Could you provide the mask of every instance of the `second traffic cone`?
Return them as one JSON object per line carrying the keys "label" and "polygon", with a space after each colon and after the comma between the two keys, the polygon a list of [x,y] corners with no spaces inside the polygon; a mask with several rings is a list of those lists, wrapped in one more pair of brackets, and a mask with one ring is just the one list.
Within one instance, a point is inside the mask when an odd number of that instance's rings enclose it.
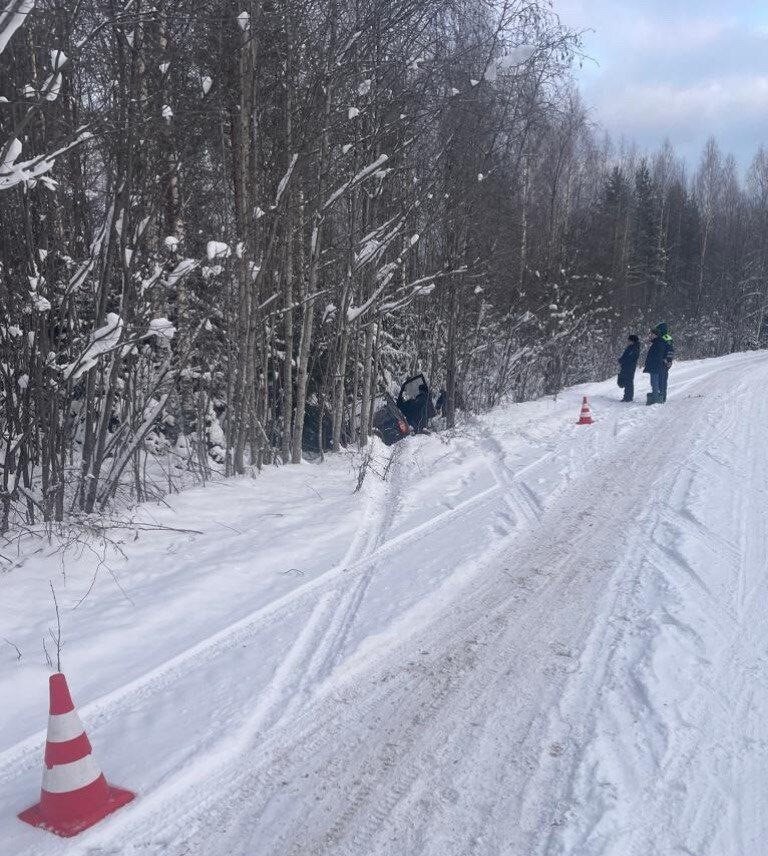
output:
{"label": "second traffic cone", "polygon": [[587,396],[584,396],[579,420],[577,424],[580,425],[586,425],[594,423],[591,413]]}
{"label": "second traffic cone", "polygon": [[129,791],[110,786],[93,758],[91,746],[71,698],[65,676],[58,672],[49,679],[50,707],[40,802],[18,815],[22,821],[64,837],[72,837],[93,825],[132,800],[135,795]]}

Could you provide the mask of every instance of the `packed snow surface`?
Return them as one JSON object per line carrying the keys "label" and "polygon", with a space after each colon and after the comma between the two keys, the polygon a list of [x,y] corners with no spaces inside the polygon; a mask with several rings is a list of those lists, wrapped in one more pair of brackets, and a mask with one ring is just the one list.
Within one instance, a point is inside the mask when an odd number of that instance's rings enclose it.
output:
{"label": "packed snow surface", "polygon": [[[126,556],[93,541],[62,556],[45,542],[3,546],[0,673],[0,854],[168,856],[417,856],[761,856],[768,851],[768,815],[764,809],[768,764],[768,530],[765,495],[768,478],[768,354],[756,353],[674,366],[666,406],[621,405],[614,382],[569,389],[556,399],[503,407],[443,434],[411,438],[389,451],[378,444],[360,493],[353,493],[361,458],[342,454],[324,464],[266,470],[260,477],[210,484],[140,508],[109,534]],[[55,585],[62,612],[64,667],[99,764],[113,783],[137,791],[137,801],[75,839],[66,841],[19,823],[15,815],[37,799],[47,710],[47,674],[40,641],[54,621],[48,581]],[[582,394],[589,394],[596,424],[576,426]]]}

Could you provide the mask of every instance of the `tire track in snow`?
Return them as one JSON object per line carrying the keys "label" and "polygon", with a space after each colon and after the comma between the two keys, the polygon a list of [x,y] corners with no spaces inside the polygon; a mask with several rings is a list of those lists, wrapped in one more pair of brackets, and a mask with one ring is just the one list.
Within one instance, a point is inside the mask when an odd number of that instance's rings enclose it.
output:
{"label": "tire track in snow", "polygon": [[[343,593],[331,617],[316,639],[316,653],[303,676],[301,684],[302,694],[294,696],[287,705],[282,720],[295,715],[296,711],[311,700],[312,691],[328,677],[341,660],[357,615],[372,582],[380,568],[377,560],[366,563],[361,572]],[[398,445],[393,450],[391,473],[386,490],[378,501],[374,524],[360,554],[357,558],[358,562],[374,555],[380,546],[388,541],[388,536],[395,518],[403,491],[408,488],[403,474],[419,451],[417,446]],[[481,500],[490,497],[496,492],[494,488],[484,490],[420,525],[425,533],[434,531],[433,525],[436,520],[445,521],[452,519],[462,510],[472,508]]]}
{"label": "tire track in snow", "polygon": [[[349,562],[339,564],[312,580],[291,590],[279,598],[261,607],[154,668],[138,678],[79,708],[80,713],[93,730],[109,719],[128,701],[150,695],[170,684],[176,676],[219,656],[306,606],[312,606],[324,593],[336,591],[346,578],[364,571],[368,564],[386,557],[458,519],[497,492],[498,488],[494,486],[478,493],[425,521],[368,549],[367,545],[376,540],[376,524],[373,535],[369,527],[348,552]],[[46,732],[41,730],[0,753],[0,783],[15,778],[19,769],[38,767],[40,750],[45,741]]]}
{"label": "tire track in snow", "polygon": [[[710,770],[706,758],[714,758],[716,762],[708,775],[706,786],[697,793],[694,805],[678,799],[666,808],[671,826],[689,811],[688,837],[701,854],[722,852],[723,843],[716,838],[723,828],[723,816],[729,821],[730,833],[725,842],[733,856],[754,852],[757,841],[764,841],[765,826],[753,820],[764,815],[761,798],[755,795],[755,787],[738,788],[745,778],[741,768],[748,766],[761,773],[750,776],[752,782],[762,782],[768,769],[768,764],[759,752],[745,752],[740,727],[733,731],[733,724],[749,722],[756,676],[764,672],[768,639],[765,616],[768,599],[764,569],[767,550],[765,520],[750,518],[748,499],[763,490],[768,476],[768,468],[765,455],[753,455],[745,473],[733,472],[732,460],[740,449],[763,450],[762,437],[758,435],[764,428],[768,414],[764,399],[750,394],[745,384],[735,389],[736,400],[746,399],[746,405],[727,407],[729,422],[721,433],[725,454],[719,463],[727,470],[731,486],[728,523],[738,534],[737,558],[733,563],[736,579],[732,588],[730,609],[731,627],[716,651],[717,663],[703,686],[698,688],[688,708],[689,718],[701,724],[695,736],[690,736],[662,772],[670,782],[695,780],[698,769]],[[747,576],[750,569],[757,569],[757,582],[748,590]],[[731,726],[730,733],[724,733],[714,724],[725,719]],[[744,841],[745,828],[750,838],[749,846]],[[715,623],[716,616],[710,614],[707,619]],[[762,593],[762,603],[756,602]],[[727,695],[719,697],[725,688]]]}
{"label": "tire track in snow", "polygon": [[[319,659],[327,661],[328,655],[329,639],[333,639],[348,620],[353,620],[355,605],[360,599],[350,597],[349,591],[331,612],[331,621],[318,622],[315,626],[320,632],[315,634],[314,644],[319,646]],[[438,517],[442,521],[452,520],[465,508],[473,506],[479,498],[485,498],[495,495],[498,490],[494,487],[486,490],[446,512],[442,512]],[[205,805],[208,801],[205,795],[200,795],[187,806],[187,813],[180,814],[173,825],[184,830],[189,815],[199,811],[201,804]],[[166,804],[167,798],[164,792],[153,795],[152,803]],[[415,530],[431,531],[435,528],[434,519],[415,528]],[[291,716],[297,716],[305,705],[294,702],[291,706]],[[275,729],[271,728],[262,735],[262,747],[269,745],[270,735]],[[312,674],[303,678],[304,682],[310,686],[321,676]],[[431,703],[437,705],[442,695],[438,692],[434,692]],[[413,767],[411,772],[413,780],[419,775],[419,767]],[[393,539],[399,542],[405,542],[407,532]],[[162,809],[162,814],[165,825],[169,823],[166,809]],[[280,718],[276,726],[291,718],[286,716]],[[408,790],[401,787],[399,799]],[[126,813],[126,823],[134,823]],[[155,806],[148,811],[157,812],[159,808]],[[314,664],[309,672],[315,672]],[[230,771],[230,775],[236,775],[236,771]],[[388,524],[382,528],[385,532]]]}
{"label": "tire track in snow", "polygon": [[[606,797],[610,800],[614,796],[597,777],[589,762],[587,754],[599,735],[594,709],[600,698],[617,655],[621,652],[624,638],[635,631],[632,621],[626,617],[636,583],[633,579],[647,561],[647,551],[642,549],[642,539],[653,536],[662,522],[663,510],[660,502],[648,508],[637,521],[630,538],[623,546],[625,558],[617,567],[607,594],[609,604],[601,609],[602,615],[617,616],[619,620],[597,621],[580,657],[581,667],[577,678],[569,682],[556,706],[550,710],[549,717],[554,739],[562,749],[562,776],[559,791],[552,795],[558,808],[555,823],[536,852],[544,854],[570,854],[582,856],[592,852],[587,844],[606,807]],[[581,804],[592,814],[578,838],[565,843],[562,839],[562,829],[580,786],[582,790]],[[694,454],[703,441],[698,429],[693,429],[693,443],[687,447],[686,459]],[[585,795],[582,785],[577,784],[576,773],[585,766],[588,783]],[[666,488],[670,495],[676,491],[677,477]],[[635,451],[639,458],[646,450],[639,446]],[[542,767],[546,763],[545,752],[541,757]],[[579,726],[580,720],[586,720],[586,725]],[[681,473],[685,467],[685,459],[680,467]],[[541,788],[541,783],[535,783],[534,788]]]}
{"label": "tire track in snow", "polygon": [[523,475],[536,467],[545,463],[554,457],[554,451],[548,451],[534,460],[513,471],[507,461],[506,453],[502,445],[489,429],[478,420],[474,420],[480,437],[481,448],[491,459],[490,470],[501,492],[502,498],[521,530],[538,525],[542,514],[542,507],[529,487],[521,481]]}
{"label": "tire track in snow", "polygon": [[[698,573],[698,586],[706,592],[707,618],[724,638],[732,636],[711,675],[697,688],[685,708],[685,721],[666,734],[663,750],[657,755],[655,771],[646,770],[648,784],[638,791],[633,805],[623,805],[623,816],[634,819],[636,829],[616,828],[612,835],[610,824],[603,824],[603,812],[594,810],[603,802],[600,787],[586,784],[601,775],[581,753],[575,768],[582,765],[585,781],[580,784],[582,813],[588,805],[595,814],[591,821],[583,820],[581,835],[564,840],[557,834],[546,852],[590,856],[620,852],[633,856],[645,856],[649,853],[688,852],[701,856],[711,852],[726,856],[722,849],[711,849],[724,815],[731,818],[733,826],[745,827],[736,817],[728,783],[738,781],[738,775],[721,775],[728,768],[727,758],[743,758],[743,752],[723,752],[722,743],[731,739],[708,723],[713,713],[718,722],[720,701],[711,694],[734,669],[743,640],[738,626],[727,635],[724,612],[735,617],[747,565],[744,527],[733,526],[740,534],[735,548],[728,543],[726,553],[736,566],[736,584],[732,604],[724,603]],[[730,442],[734,451],[758,449],[754,426],[766,425],[766,407],[753,396],[750,407],[743,405],[746,390],[737,382],[721,400],[726,406],[704,414],[706,427],[678,467],[667,500],[668,508],[660,507],[651,532],[655,533],[676,516],[679,526],[693,528],[701,542],[702,520],[688,508],[680,509],[680,489],[685,503],[698,470],[692,461],[712,455],[711,446]],[[751,492],[750,480],[764,481],[767,475],[764,454],[759,467],[751,466],[747,482],[732,479],[730,520],[743,520],[743,498]],[[629,667],[618,660],[626,653],[625,639],[633,626],[626,622],[617,637],[603,639],[604,646],[613,652],[604,674],[627,675]],[[733,721],[741,722],[749,709],[749,688],[739,676],[733,678],[727,701]],[[689,790],[683,783],[696,783],[695,763],[710,756],[719,757],[720,776],[708,778],[704,786]],[[668,716],[659,715],[648,695],[637,710],[628,699],[617,699],[634,711],[634,723],[670,721]],[[678,555],[667,550],[656,574],[668,574],[674,566],[687,573],[695,570],[681,548]],[[686,634],[704,655],[701,638],[694,628],[674,620],[675,632]],[[627,610],[648,584],[640,575],[624,598]],[[656,636],[664,632],[664,615],[672,619],[671,613],[661,611],[661,625],[649,624],[648,644],[656,645]],[[766,553],[765,528],[763,524],[758,552],[762,567]],[[728,856],[743,856],[754,851],[738,843]],[[636,654],[639,665],[656,650],[640,648]],[[602,715],[602,730],[610,729],[610,704]],[[611,683],[601,674],[590,682],[598,689]],[[653,550],[666,546],[654,533],[650,559],[653,563]],[[625,720],[615,718],[615,727],[623,733],[628,728]],[[638,750],[631,746],[625,763],[631,763]],[[753,367],[765,377],[764,358]],[[682,836],[665,835],[665,830],[686,830]],[[758,647],[764,649],[768,634],[761,632]],[[592,737],[588,739],[588,746],[597,738],[593,712]],[[735,368],[725,373],[722,382],[738,374]],[[626,804],[627,793],[615,795]],[[725,456],[721,463],[728,467],[731,458]],[[731,841],[740,839],[734,828]],[[711,542],[716,547],[717,539],[712,532]],[[702,412],[699,406],[689,416]],[[635,778],[644,771],[634,770]]]}
{"label": "tire track in snow", "polygon": [[[716,750],[724,738],[722,734],[709,745],[701,727],[708,714],[713,714],[711,689],[721,683],[727,669],[733,669],[734,639],[739,630],[734,631],[734,620],[739,627],[740,601],[744,583],[745,530],[737,524],[747,487],[742,483],[729,497],[728,515],[739,535],[736,553],[736,581],[729,603],[723,603],[720,595],[705,585],[697,573],[697,578],[706,591],[708,607],[705,620],[716,627],[730,653],[707,679],[708,688],[697,690],[686,705],[685,713],[690,735],[682,732],[671,735],[676,751],[667,753],[659,764],[658,776],[660,780],[655,794],[643,801],[665,819],[660,828],[668,830],[680,829],[681,817],[687,815],[685,838],[701,855],[709,852],[723,815],[733,813],[728,811],[729,799],[718,778],[709,774],[705,787],[697,789],[695,804],[691,807],[684,791],[676,787],[676,783],[694,780],[696,774],[684,773],[702,753]],[[749,418],[735,405],[746,397],[746,390],[742,385],[734,388],[719,410],[707,418],[711,431],[708,438],[717,442],[730,439],[734,447],[751,448],[753,420]],[[642,853],[648,845],[648,830],[641,828],[630,836],[632,852]],[[667,558],[678,567],[694,574],[692,563],[686,559],[684,546],[674,553],[667,553]],[[746,688],[741,681],[734,696],[727,702],[738,710]],[[700,636],[696,634],[702,655],[707,651]],[[711,447],[704,452],[711,459],[715,460]],[[694,634],[693,628],[681,624],[683,630]],[[731,461],[719,459],[718,464],[728,465]]]}

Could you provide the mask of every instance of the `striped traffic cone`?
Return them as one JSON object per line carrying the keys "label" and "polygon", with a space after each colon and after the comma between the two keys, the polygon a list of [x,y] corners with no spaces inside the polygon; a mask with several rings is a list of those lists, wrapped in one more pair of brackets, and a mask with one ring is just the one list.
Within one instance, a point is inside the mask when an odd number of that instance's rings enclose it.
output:
{"label": "striped traffic cone", "polygon": [[49,680],[50,709],[40,802],[18,815],[22,821],[64,837],[72,837],[93,825],[132,800],[135,796],[132,792],[109,786],[93,757],[90,743],[72,701],[65,676],[57,672]]}
{"label": "striped traffic cone", "polygon": [[577,425],[586,425],[593,424],[594,421],[592,417],[588,401],[586,394],[583,398],[579,422],[578,420]]}

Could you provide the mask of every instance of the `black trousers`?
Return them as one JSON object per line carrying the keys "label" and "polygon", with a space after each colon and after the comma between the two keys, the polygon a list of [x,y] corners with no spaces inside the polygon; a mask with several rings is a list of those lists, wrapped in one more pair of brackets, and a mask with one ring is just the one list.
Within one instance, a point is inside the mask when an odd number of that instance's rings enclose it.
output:
{"label": "black trousers", "polygon": [[624,396],[622,400],[628,402],[633,401],[634,395],[634,373],[633,375],[625,379],[624,388]]}
{"label": "black trousers", "polygon": [[659,375],[660,384],[660,388],[661,398],[662,402],[666,402],[667,396],[667,388],[668,384],[669,368],[664,365]]}

